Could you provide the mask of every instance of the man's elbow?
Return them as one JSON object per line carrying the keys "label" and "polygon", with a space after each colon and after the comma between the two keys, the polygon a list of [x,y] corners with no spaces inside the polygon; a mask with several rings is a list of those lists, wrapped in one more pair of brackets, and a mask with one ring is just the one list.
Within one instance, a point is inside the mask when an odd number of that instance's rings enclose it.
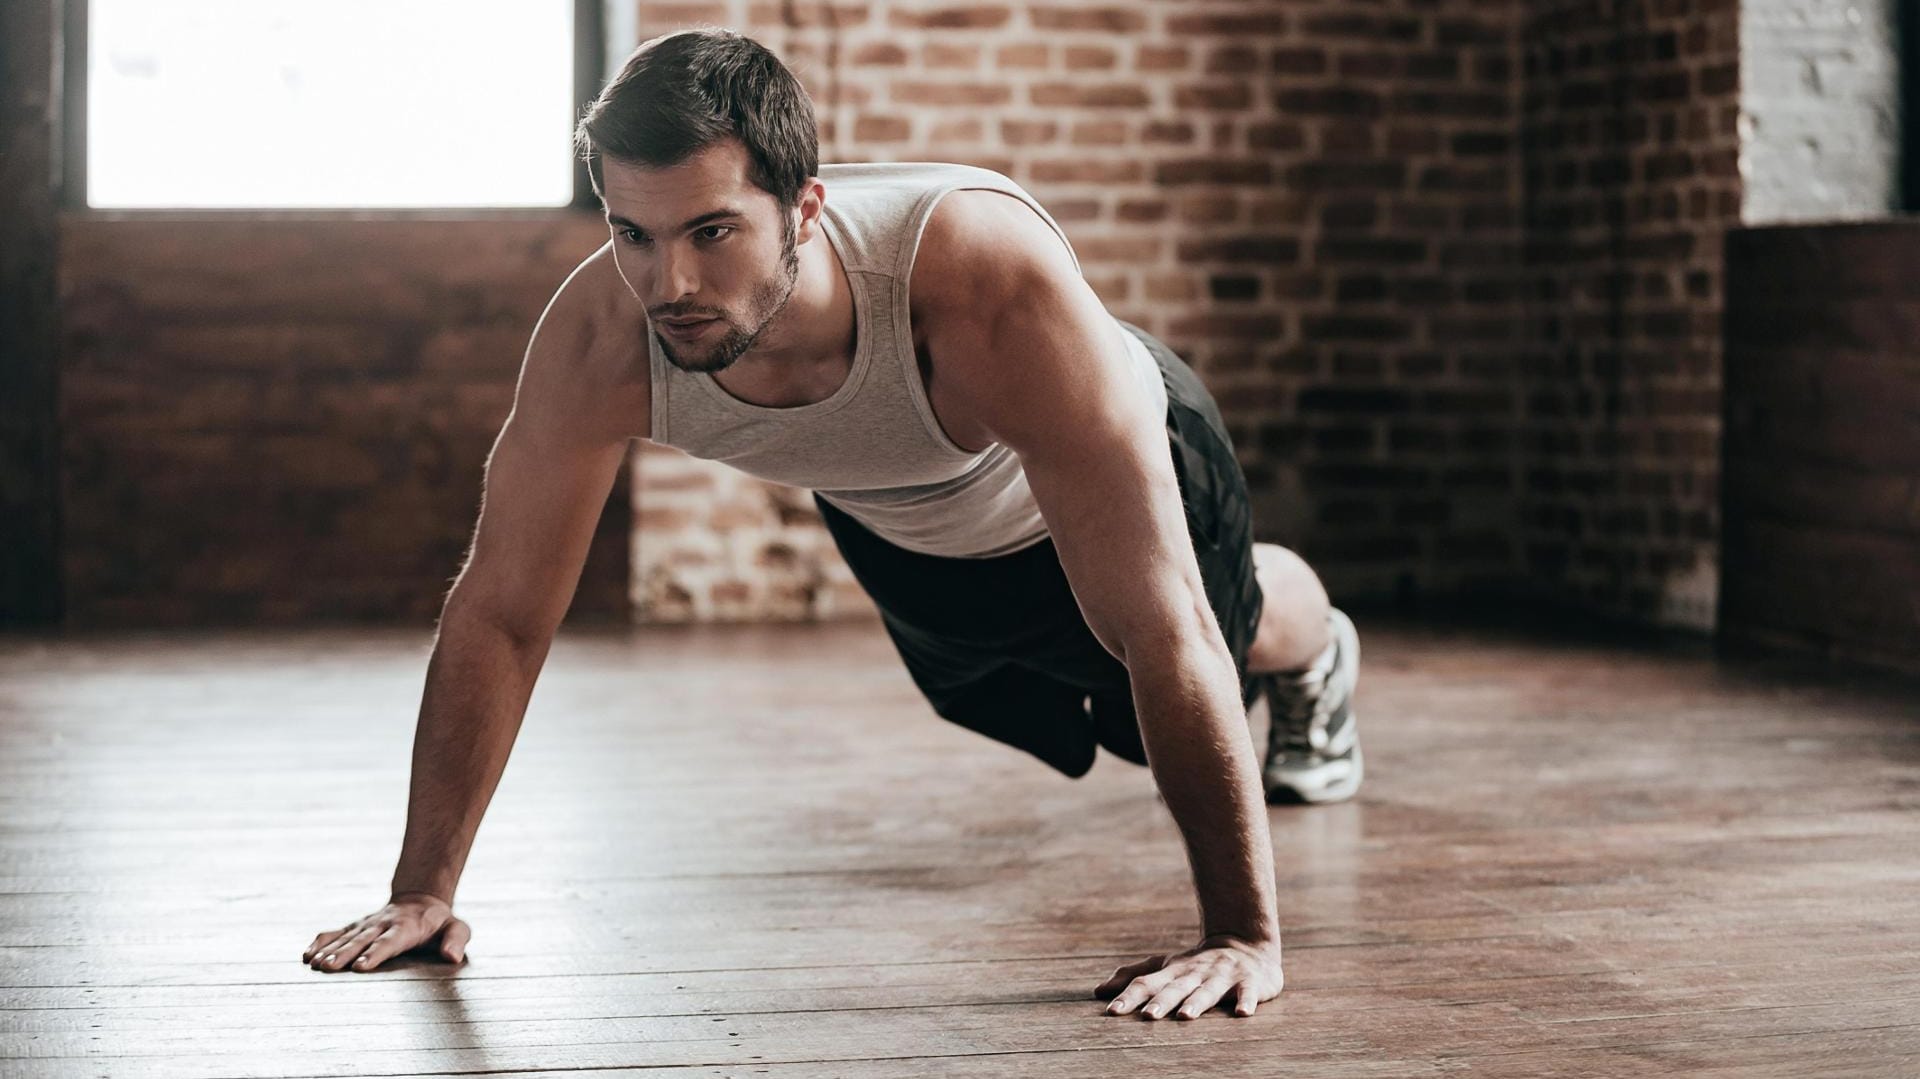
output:
{"label": "man's elbow", "polygon": [[1195,654],[1227,653],[1226,644],[1215,615],[1204,593],[1183,589],[1182,596],[1161,606],[1150,615],[1104,627],[1093,626],[1095,636],[1130,672],[1138,664],[1159,664],[1178,663],[1183,657]]}

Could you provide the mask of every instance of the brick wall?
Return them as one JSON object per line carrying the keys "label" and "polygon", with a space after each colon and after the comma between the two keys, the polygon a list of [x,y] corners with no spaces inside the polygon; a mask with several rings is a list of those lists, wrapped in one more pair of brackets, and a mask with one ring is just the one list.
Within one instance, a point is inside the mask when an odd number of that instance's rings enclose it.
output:
{"label": "brick wall", "polygon": [[794,621],[877,615],[874,608],[835,549],[806,490],[759,481],[736,470],[701,461],[671,448],[648,443],[632,458],[634,474],[642,478],[633,495],[631,596],[636,619],[649,622]]}
{"label": "brick wall", "polygon": [[1539,1],[1528,5],[1523,40],[1521,139],[1528,337],[1522,385],[1520,511],[1524,550],[1519,584],[1528,592],[1629,618],[1700,628],[1712,626],[1718,581],[1718,472],[1724,236],[1740,214],[1738,16],[1734,0]]}
{"label": "brick wall", "polygon": [[[1157,333],[1196,365],[1223,405],[1252,487],[1259,537],[1299,548],[1340,601],[1516,589],[1644,619],[1706,625],[1717,586],[1720,237],[1739,213],[1737,16],[1731,0],[1591,4],[1562,0],[1308,0],[1279,4],[725,3],[635,4],[637,37],[703,21],[744,28],[788,58],[816,97],[825,160],[938,159],[984,164],[1025,184],[1068,229],[1094,287],[1115,313]],[[586,217],[527,223],[116,222],[79,215],[62,222],[64,482],[71,595],[78,621],[429,616],[467,538],[483,459],[538,306],[599,235]],[[580,610],[616,611],[630,591],[645,619],[820,617],[864,608],[804,497],[657,449],[640,455],[629,578],[613,513],[582,582]]]}
{"label": "brick wall", "polygon": [[[775,49],[803,79],[817,104],[824,161],[947,159],[997,169],[1028,188],[1068,230],[1090,282],[1112,311],[1158,335],[1194,365],[1219,399],[1248,473],[1259,537],[1301,549],[1340,600],[1465,589],[1511,578],[1517,562],[1516,382],[1521,333],[1513,3],[1476,0],[1169,4],[648,3],[638,4],[638,37],[703,23],[733,26]],[[639,464],[636,593],[641,619],[807,616],[862,607],[804,503],[667,450],[646,454]],[[799,552],[804,578],[834,581],[812,605],[754,578],[769,549]],[[719,536],[688,516],[704,497],[745,532]]]}
{"label": "brick wall", "polygon": [[[369,620],[431,624],[463,555],[477,515],[485,457],[511,405],[516,375],[533,326],[559,282],[604,239],[604,225],[590,214],[564,213],[415,219],[80,212],[61,217],[59,290],[62,308],[61,465],[69,623],[150,625]],[[628,512],[624,477],[611,498],[580,583],[572,616],[626,618]]]}

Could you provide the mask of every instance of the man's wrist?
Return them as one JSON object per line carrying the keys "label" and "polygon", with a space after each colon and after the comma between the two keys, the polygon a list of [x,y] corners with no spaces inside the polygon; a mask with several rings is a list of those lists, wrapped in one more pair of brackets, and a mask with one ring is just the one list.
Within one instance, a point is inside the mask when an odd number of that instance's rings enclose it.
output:
{"label": "man's wrist", "polygon": [[390,901],[396,901],[407,896],[435,898],[451,906],[455,889],[451,886],[413,881],[394,881],[390,889]]}
{"label": "man's wrist", "polygon": [[1216,930],[1207,933],[1200,942],[1203,947],[1239,943],[1253,947],[1278,947],[1281,943],[1281,936],[1278,929],[1255,932],[1247,932]]}

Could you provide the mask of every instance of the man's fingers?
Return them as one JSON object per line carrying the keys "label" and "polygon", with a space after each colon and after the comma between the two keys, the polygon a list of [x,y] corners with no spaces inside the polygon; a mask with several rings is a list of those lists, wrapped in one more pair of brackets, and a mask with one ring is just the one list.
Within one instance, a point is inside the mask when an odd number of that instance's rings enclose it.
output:
{"label": "man's fingers", "polygon": [[451,917],[442,934],[441,953],[448,959],[457,963],[463,958],[466,946],[471,936],[470,925],[458,917]]}
{"label": "man's fingers", "polygon": [[360,952],[374,933],[373,927],[368,927],[349,936],[335,941],[322,948],[314,963],[317,969],[336,971],[340,970]]}
{"label": "man's fingers", "polygon": [[[1106,1007],[1107,1015],[1124,1015],[1137,1010],[1143,1018],[1157,1019],[1170,1015],[1187,1019],[1198,1018],[1216,1006],[1228,1006],[1236,1016],[1251,1016],[1260,1002],[1279,993],[1282,983],[1277,954],[1224,947],[1203,947],[1122,967],[1095,991],[1102,997],[1124,980],[1124,986]],[[1157,970],[1126,978],[1144,966],[1158,966]]]}
{"label": "man's fingers", "polygon": [[1208,1011],[1231,989],[1235,981],[1235,974],[1225,973],[1208,977],[1174,1012],[1176,1018],[1191,1019],[1196,1018]]}
{"label": "man's fingers", "polygon": [[353,970],[364,971],[374,969],[392,955],[406,949],[399,946],[403,938],[398,925],[390,927],[373,939],[363,951],[351,963]]}
{"label": "man's fingers", "polygon": [[1201,979],[1194,975],[1186,975],[1174,979],[1164,984],[1148,1003],[1141,1010],[1143,1015],[1152,1019],[1157,1019],[1165,1015],[1180,1004],[1200,983]]}
{"label": "man's fingers", "polygon": [[356,922],[342,928],[323,931],[317,935],[303,955],[303,962],[310,960],[334,942],[342,940],[360,928],[360,923]]}
{"label": "man's fingers", "polygon": [[1094,989],[1095,996],[1103,999],[1111,996],[1118,992],[1134,975],[1134,971],[1130,968],[1120,968]]}
{"label": "man's fingers", "polygon": [[361,950],[361,943],[366,936],[367,930],[362,930],[353,934],[340,937],[321,948],[312,965],[317,969],[325,971],[339,971]]}
{"label": "man's fingers", "polygon": [[401,893],[402,899],[392,899],[378,911],[336,930],[318,933],[303,953],[303,961],[317,970],[337,971],[350,966],[357,970],[371,970],[397,954],[437,940],[443,957],[458,963],[463,958],[471,928],[453,914],[446,902],[425,893]]}
{"label": "man's fingers", "polygon": [[1103,999],[1116,993],[1135,977],[1155,971],[1165,964],[1166,955],[1156,955],[1119,968],[1095,989],[1095,996]]}
{"label": "man's fingers", "polygon": [[344,942],[346,934],[340,931],[328,931],[320,934],[302,959],[319,970],[326,956],[330,954],[336,942]]}
{"label": "man's fingers", "polygon": [[1164,970],[1160,970],[1136,977],[1108,1006],[1107,1013],[1112,1015],[1127,1014],[1152,997],[1173,976]]}

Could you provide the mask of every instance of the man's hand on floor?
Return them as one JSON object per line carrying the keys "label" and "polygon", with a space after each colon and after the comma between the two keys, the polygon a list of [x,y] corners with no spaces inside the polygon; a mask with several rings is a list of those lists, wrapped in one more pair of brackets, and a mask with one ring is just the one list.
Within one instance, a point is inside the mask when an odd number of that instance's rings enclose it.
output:
{"label": "man's hand on floor", "polygon": [[1180,1018],[1196,1018],[1220,1002],[1230,1001],[1234,1016],[1252,1016],[1258,1003],[1279,995],[1284,982],[1280,941],[1256,943],[1221,934],[1204,939],[1198,946],[1173,955],[1158,955],[1121,967],[1093,992],[1097,999],[1113,998],[1106,1011],[1110,1015],[1124,1015],[1137,1009],[1147,1018],[1156,1019],[1171,1013]]}
{"label": "man's hand on floor", "polygon": [[379,910],[340,929],[321,932],[303,954],[303,961],[317,970],[333,973],[350,966],[355,971],[371,971],[389,958],[439,938],[438,954],[450,962],[460,963],[471,935],[470,925],[454,915],[448,902],[429,893],[412,892],[397,894]]}

